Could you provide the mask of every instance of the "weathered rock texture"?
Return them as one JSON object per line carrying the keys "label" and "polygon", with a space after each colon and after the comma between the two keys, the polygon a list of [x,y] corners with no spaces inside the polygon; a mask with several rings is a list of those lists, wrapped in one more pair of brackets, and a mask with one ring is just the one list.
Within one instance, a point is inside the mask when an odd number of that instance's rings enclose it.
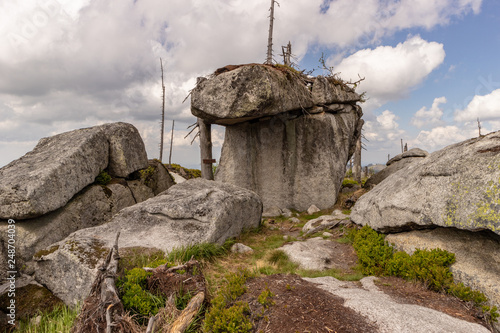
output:
{"label": "weathered rock texture", "polygon": [[170,175],[169,171],[167,169],[160,161],[155,159],[149,161],[149,166],[147,170],[152,170],[147,172],[143,178],[146,185],[152,189],[154,195],[157,195],[162,192],[166,190],[175,184],[174,177]]}
{"label": "weathered rock texture", "polygon": [[[16,219],[16,265],[20,272],[29,262],[35,253],[54,243],[62,240],[74,231],[99,225],[109,221],[111,217],[122,209],[148,199],[171,186],[173,182],[164,166],[157,161],[151,161],[149,167],[138,172],[136,168],[142,168],[148,165],[144,145],[137,131],[132,125],[123,123],[114,123],[66,133],[42,140],[35,150],[13,164],[12,168],[6,168],[8,174],[13,174],[18,164],[26,168],[25,159],[38,166],[36,158],[48,158],[47,154],[54,153],[54,163],[49,165],[42,160],[39,168],[45,168],[40,179],[25,177],[5,177],[9,189],[39,186],[29,195],[43,206],[44,202],[50,203],[57,199],[58,190],[68,195],[76,190],[82,184],[87,185],[69,200],[65,205],[40,216],[21,220]],[[95,173],[77,185],[71,182],[77,182],[83,178],[74,176],[75,170],[66,170],[73,167],[81,174],[80,164],[95,167],[98,172],[105,168],[115,177],[124,175],[128,178],[115,178],[106,186],[94,185]],[[7,220],[0,219],[0,279],[6,276],[6,259],[8,235],[7,230]],[[17,203],[12,202],[4,208],[10,218],[16,216],[11,212],[17,208]],[[57,149],[78,153],[57,155]],[[32,183],[28,186],[23,183],[13,184],[24,179]],[[87,144],[82,143],[86,137],[94,138]],[[45,179],[43,175],[51,172],[50,177]],[[83,145],[85,149],[77,149]],[[71,177],[63,173],[68,172]],[[63,185],[67,188],[58,188]],[[4,195],[3,199],[10,198]],[[26,170],[22,168],[17,171]]]}
{"label": "weathered rock texture", "polygon": [[500,287],[499,283],[500,271],[500,237],[488,232],[477,233],[451,228],[439,228],[432,230],[420,230],[389,235],[385,238],[388,242],[394,244],[396,248],[411,254],[418,248],[423,249],[432,249],[439,248],[451,252],[455,254],[456,262],[450,267],[455,281],[463,283],[473,289],[482,291],[490,300],[491,305],[500,306]]}
{"label": "weathered rock texture", "polygon": [[346,163],[354,152],[356,141],[360,135],[363,122],[361,108],[355,104],[362,99],[354,90],[332,77],[310,78],[285,67],[252,64],[239,66],[227,66],[218,70],[212,78],[200,80],[192,93],[192,113],[208,122],[227,125],[222,153],[215,180],[241,186],[256,192],[261,196],[265,209],[273,207],[306,210],[312,203],[322,209],[331,207],[335,203],[345,171]]}
{"label": "weathered rock texture", "polygon": [[49,247],[45,252],[36,257],[36,273],[35,277],[37,281],[45,286],[55,295],[65,302],[65,304],[73,306],[87,297],[89,293],[99,267],[107,256],[109,249],[105,247],[103,242],[94,238],[71,238]]}
{"label": "weathered rock texture", "polygon": [[71,236],[78,237],[95,237],[106,242],[106,246],[112,246],[116,233],[121,230],[120,247],[132,247],[136,246],[153,247],[165,250],[169,250],[177,246],[206,242],[222,244],[227,238],[237,236],[244,228],[253,228],[259,226],[262,210],[262,204],[256,193],[231,185],[197,178],[175,185],[155,197],[130,207],[121,210],[110,222],[94,228],[89,228],[76,232]]}
{"label": "weathered rock texture", "polygon": [[76,194],[89,184],[93,183],[97,175],[108,166],[111,174],[116,176],[125,177],[134,171],[147,167],[147,158],[143,142],[138,132],[132,125],[124,123],[114,123],[94,127],[76,130],[41,139],[35,148],[19,159],[0,169],[0,219],[25,219],[37,217],[62,207]]}
{"label": "weathered rock texture", "polygon": [[110,149],[109,154],[109,158],[108,171],[111,176],[120,177],[124,178],[130,175],[134,171],[148,167],[148,161],[144,143],[138,131],[133,125],[125,123],[111,123],[98,126],[105,134],[108,140]]}
{"label": "weathered rock texture", "polygon": [[57,209],[63,206],[77,193],[93,181],[100,172],[105,169],[108,163],[109,145],[105,133],[98,128],[94,127],[69,132],[41,139],[35,148],[19,159],[12,162],[0,170],[0,218],[24,219],[36,217]]}
{"label": "weathered rock texture", "polygon": [[383,232],[400,231],[418,228],[428,228],[436,226],[451,227],[473,231],[482,230],[490,230],[500,235],[500,131],[483,136],[452,145],[431,154],[426,158],[412,164],[390,176],[357,201],[351,213],[351,218],[355,223],[366,225]]}
{"label": "weathered rock texture", "polygon": [[[137,203],[125,180],[123,184],[115,183],[105,186],[95,185],[89,186],[76,196],[65,206],[55,211],[36,218],[21,221],[16,224],[16,262],[19,269],[24,263],[32,259],[34,254],[48,246],[65,238],[74,231],[99,225],[109,221],[113,215],[117,213],[124,208]],[[7,223],[1,223],[0,228],[0,253],[6,254],[7,246]],[[144,185],[139,183],[136,187],[150,189]],[[1,257],[0,264],[4,261],[6,255]]]}
{"label": "weathered rock texture", "polygon": [[294,117],[288,117],[281,115],[265,120],[253,123],[248,122],[226,127],[225,138],[220,161],[215,177],[216,181],[234,184],[254,191],[260,195],[265,207],[293,208],[302,211],[314,204],[322,210],[334,206],[345,173],[346,163],[354,151],[355,138],[361,128],[360,115],[351,108],[350,112],[333,114],[328,112]]}
{"label": "weathered rock texture", "polygon": [[[54,272],[59,272],[63,263],[75,262],[71,265],[81,265],[74,270],[94,274],[97,263],[93,260],[91,265],[76,263],[71,248],[64,245],[82,242],[99,242],[99,247],[108,249],[113,245],[117,233],[120,231],[119,248],[137,247],[154,248],[169,252],[172,248],[207,242],[222,244],[226,239],[240,234],[243,229],[254,228],[259,225],[262,212],[262,203],[256,194],[248,190],[231,185],[200,179],[192,179],[172,187],[155,197],[130,207],[123,209],[109,222],[99,226],[78,230],[59,243],[54,244],[44,249],[51,254],[39,259],[36,270],[37,280],[47,285],[52,292],[69,304],[81,300],[80,296],[88,291],[93,280],[92,278],[86,278],[77,291],[70,288],[57,289],[66,283],[60,279],[73,279],[73,273],[59,277]],[[56,287],[52,288],[48,285],[49,281]]]}
{"label": "weathered rock texture", "polygon": [[335,267],[333,258],[336,256],[336,246],[342,246],[329,240],[326,240],[321,237],[309,238],[305,241],[299,241],[287,244],[279,248],[279,249],[284,251],[292,261],[299,264],[301,268],[312,270],[326,270]]}
{"label": "weathered rock texture", "polygon": [[193,114],[198,117],[217,124],[232,124],[264,116],[273,115],[284,112],[304,108],[309,108],[313,106],[312,96],[306,85],[292,72],[264,65],[253,64],[243,66],[216,76],[209,80],[201,79],[192,93],[191,105]]}
{"label": "weathered rock texture", "polygon": [[404,168],[412,163],[420,160],[428,156],[427,152],[418,148],[413,148],[413,149],[398,155],[391,159],[386,163],[387,167],[383,169],[379,172],[369,178],[366,182],[364,188],[371,188],[383,181],[386,178],[397,171]]}

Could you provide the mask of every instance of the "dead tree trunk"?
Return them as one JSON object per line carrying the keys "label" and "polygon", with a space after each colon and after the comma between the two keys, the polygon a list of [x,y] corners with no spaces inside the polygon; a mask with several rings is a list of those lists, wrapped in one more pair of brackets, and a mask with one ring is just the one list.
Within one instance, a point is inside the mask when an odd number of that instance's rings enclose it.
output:
{"label": "dead tree trunk", "polygon": [[162,109],[161,126],[161,130],[160,149],[159,159],[161,163],[162,161],[163,150],[164,134],[164,125],[165,105],[165,89],[163,71],[162,59],[160,58],[161,69],[162,87]]}
{"label": "dead tree trunk", "polygon": [[356,146],[354,156],[353,176],[354,180],[361,184],[361,147],[362,149],[361,140],[361,134],[356,142]]}
{"label": "dead tree trunk", "polygon": [[212,152],[211,129],[211,124],[206,122],[200,118],[197,119],[198,124],[200,136],[200,143],[201,165],[201,170],[202,178],[210,180],[214,180],[212,165],[216,161],[212,159]]}
{"label": "dead tree trunk", "polygon": [[291,44],[290,40],[289,43],[288,42],[287,46],[282,46],[282,54],[285,67],[286,66],[292,67],[291,55],[292,56]]}
{"label": "dead tree trunk", "polygon": [[90,294],[86,299],[78,316],[71,330],[72,333],[100,333],[104,332],[108,333],[119,332],[133,332],[135,325],[125,314],[123,306],[117,292],[115,284],[115,280],[118,268],[118,262],[120,258],[118,252],[118,243],[119,233],[118,233],[113,247],[110,251],[93,284]]}
{"label": "dead tree trunk", "polygon": [[274,13],[274,8],[275,0],[271,0],[270,15],[270,20],[269,31],[268,40],[267,51],[266,64],[272,64],[272,47],[273,43],[272,41],[273,33]]}
{"label": "dead tree trunk", "polygon": [[169,161],[169,165],[171,168],[172,147],[173,149],[173,140],[174,128],[175,120],[173,120],[172,123],[171,137],[170,146]]}

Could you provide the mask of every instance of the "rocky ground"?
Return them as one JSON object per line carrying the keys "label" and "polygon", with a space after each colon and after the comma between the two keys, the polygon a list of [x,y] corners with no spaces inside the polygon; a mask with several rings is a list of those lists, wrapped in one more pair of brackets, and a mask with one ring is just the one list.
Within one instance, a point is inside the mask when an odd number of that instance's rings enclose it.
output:
{"label": "rocky ground", "polygon": [[[345,305],[347,300],[319,288],[317,284],[311,282],[314,278],[306,280],[295,274],[273,274],[249,279],[246,284],[248,291],[238,299],[249,303],[255,332],[406,332],[430,332],[424,327],[417,329],[405,327],[405,323],[401,323],[400,330],[391,330],[393,324],[381,322],[378,327],[373,320]],[[490,328],[478,309],[454,297],[445,294],[429,291],[422,283],[410,282],[394,277],[379,277],[374,280],[376,287],[394,303],[396,309],[399,304],[416,305],[438,311],[438,317],[443,313],[459,320],[459,326],[463,321],[482,325],[486,333]],[[331,259],[337,278],[356,279],[356,254],[351,245],[343,242],[343,226],[328,231],[332,236],[323,236],[330,241],[335,254]],[[300,228],[289,219],[279,219],[267,218],[260,234],[251,236],[243,236],[242,241],[254,249],[259,242],[264,242],[284,236],[289,239],[300,238]],[[264,267],[269,264],[265,262],[268,250],[257,250],[252,254],[233,254],[218,264],[222,267],[248,267],[249,263],[254,267]],[[454,332],[463,331],[450,322],[449,329],[446,321],[450,318],[444,315],[436,325],[436,332]],[[258,302],[258,297],[266,288],[273,294],[271,306],[265,307]],[[346,282],[345,288],[363,287],[360,281]],[[438,325],[444,325],[445,329],[439,328]],[[477,326],[472,331],[476,332]]]}

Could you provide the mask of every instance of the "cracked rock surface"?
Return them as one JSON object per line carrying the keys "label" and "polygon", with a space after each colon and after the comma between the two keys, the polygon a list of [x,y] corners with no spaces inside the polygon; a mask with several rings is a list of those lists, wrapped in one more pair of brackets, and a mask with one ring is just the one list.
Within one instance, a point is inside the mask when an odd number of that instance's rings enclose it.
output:
{"label": "cracked rock surface", "polygon": [[500,131],[451,145],[433,153],[420,161],[415,162],[391,175],[358,200],[351,213],[351,220],[358,224],[371,226],[375,230],[385,232],[396,232],[414,229],[432,228],[436,226],[449,227],[473,231],[488,230],[500,235]]}

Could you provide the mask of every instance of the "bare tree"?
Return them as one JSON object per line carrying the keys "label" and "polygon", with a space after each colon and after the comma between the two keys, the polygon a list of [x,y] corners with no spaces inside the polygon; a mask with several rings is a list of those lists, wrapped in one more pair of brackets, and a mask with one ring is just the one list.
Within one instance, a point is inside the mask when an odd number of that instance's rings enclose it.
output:
{"label": "bare tree", "polygon": [[173,140],[174,128],[175,120],[172,120],[172,124],[171,137],[170,146],[169,161],[169,165],[171,168],[172,147],[173,149]]}
{"label": "bare tree", "polygon": [[159,159],[161,163],[162,161],[163,150],[164,134],[164,125],[165,105],[165,90],[164,79],[163,70],[162,59],[160,58],[161,71],[162,85],[162,108],[161,127],[161,131],[160,148],[160,152]]}
{"label": "bare tree", "polygon": [[358,135],[360,136],[356,142],[356,146],[354,156],[353,179],[356,181],[361,185],[361,158],[362,142],[361,144],[362,135]]}
{"label": "bare tree", "polygon": [[271,0],[270,15],[269,33],[268,37],[267,54],[266,60],[266,64],[272,64],[273,60],[272,59],[272,54],[273,52],[272,47],[273,43],[272,41],[273,33],[274,13],[274,4],[277,3],[275,0]]}
{"label": "bare tree", "polygon": [[291,56],[292,58],[291,42],[289,41],[287,45],[288,46],[282,46],[282,51],[283,61],[284,65],[291,67],[292,65]]}
{"label": "bare tree", "polygon": [[479,137],[481,137],[481,127],[480,120],[481,119],[477,118],[478,128],[479,133]]}

